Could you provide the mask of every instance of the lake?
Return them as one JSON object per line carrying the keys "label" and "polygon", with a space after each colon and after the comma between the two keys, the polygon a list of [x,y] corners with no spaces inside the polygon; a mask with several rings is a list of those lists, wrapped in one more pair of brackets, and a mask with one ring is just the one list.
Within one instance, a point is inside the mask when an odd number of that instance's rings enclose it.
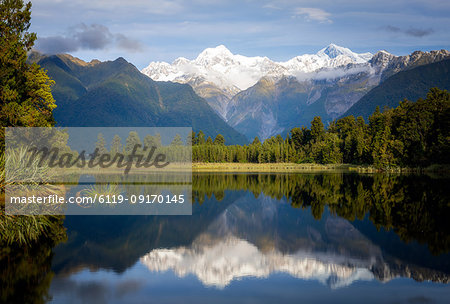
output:
{"label": "lake", "polygon": [[[29,302],[76,303],[329,303],[450,303],[450,190],[450,178],[424,175],[364,174],[343,173],[279,174],[194,174],[192,181],[193,211],[192,216],[66,216],[64,225],[67,229],[67,241],[52,248],[44,247],[26,260],[9,266],[3,273],[3,278],[15,276],[24,282],[9,286],[2,286],[2,293],[8,288],[9,298],[21,299],[26,292]],[[52,250],[52,254],[42,255],[45,250]],[[40,278],[38,283],[27,277]]]}

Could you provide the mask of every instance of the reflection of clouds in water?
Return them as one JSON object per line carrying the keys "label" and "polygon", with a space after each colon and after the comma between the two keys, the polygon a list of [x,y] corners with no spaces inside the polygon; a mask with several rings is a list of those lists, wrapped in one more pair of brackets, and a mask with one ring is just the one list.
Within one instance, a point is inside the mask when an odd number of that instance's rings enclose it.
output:
{"label": "reflection of clouds in water", "polygon": [[[245,196],[238,200],[213,221],[204,232],[199,235],[190,246],[185,246],[153,250],[141,258],[141,263],[152,271],[164,272],[171,270],[181,278],[193,273],[205,286],[224,288],[234,280],[246,277],[266,278],[275,273],[285,273],[297,278],[318,281],[333,288],[347,286],[358,280],[372,280],[374,276],[370,269],[382,259],[379,249],[374,246],[345,220],[329,217],[319,221],[311,221],[312,216],[308,213],[297,219],[301,221],[289,222],[284,216],[289,207],[285,199],[278,200],[262,195],[256,199]],[[294,224],[284,231],[283,225]],[[322,240],[322,232],[327,243]]]}
{"label": "reflection of clouds in water", "polygon": [[94,303],[98,304],[103,303],[109,303],[111,299],[119,299],[123,298],[127,295],[138,291],[142,286],[142,282],[135,280],[127,280],[115,283],[108,281],[99,280],[79,281],[73,278],[65,278],[59,277],[53,281],[50,292],[53,295],[62,295],[78,303]]}
{"label": "reflection of clouds in water", "polygon": [[141,262],[151,271],[162,271],[172,270],[180,277],[184,277],[189,274],[194,274],[204,285],[225,288],[231,281],[245,277],[268,278],[271,274],[280,272],[289,274],[293,277],[310,280],[316,280],[333,288],[337,288],[347,286],[358,280],[373,280],[373,274],[368,270],[370,266],[368,261],[357,261],[358,264],[366,264],[365,267],[359,267],[349,264],[339,264],[328,261],[333,260],[332,256],[326,258],[326,263],[304,252],[298,252],[294,254],[284,254],[274,249],[268,252],[262,252],[254,245],[244,240],[232,236],[219,240],[211,245],[207,245],[194,243],[190,248],[182,247],[171,249],[156,249],[141,258]]}

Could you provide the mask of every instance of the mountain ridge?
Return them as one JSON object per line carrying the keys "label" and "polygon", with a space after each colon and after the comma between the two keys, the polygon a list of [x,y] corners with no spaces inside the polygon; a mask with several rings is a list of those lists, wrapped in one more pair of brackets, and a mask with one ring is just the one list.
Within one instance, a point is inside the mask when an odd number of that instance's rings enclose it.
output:
{"label": "mountain ridge", "polygon": [[[374,53],[354,53],[350,49],[331,44],[314,54],[305,54],[280,63],[275,62],[266,57],[248,57],[232,54],[224,45],[206,49],[198,55],[196,59],[190,60],[180,57],[171,64],[165,63],[152,63],[141,71],[150,77],[156,79],[163,79],[191,85],[196,93],[205,99],[208,103],[228,124],[251,139],[258,135],[262,140],[280,133],[285,134],[292,126],[308,125],[314,116],[321,116],[325,123],[337,118],[343,114],[368,92],[388,78],[398,72],[450,58],[450,52],[444,50],[425,52],[417,51],[405,56],[396,56],[384,50]],[[269,79],[276,84],[263,89],[264,79]],[[262,96],[261,91],[274,90]],[[245,89],[249,83],[255,83]]]}
{"label": "mountain ridge", "polygon": [[377,106],[382,110],[384,107],[393,108],[397,107],[399,103],[405,99],[415,101],[421,98],[425,98],[428,92],[431,87],[438,87],[439,89],[450,90],[450,58],[437,62],[415,67],[392,75],[379,85],[373,88],[342,115],[343,117],[351,115],[355,116],[361,116],[367,120],[370,115],[374,112]]}
{"label": "mountain ridge", "polygon": [[243,144],[247,142],[246,138],[223,121],[207,103],[193,91],[192,87],[186,84],[163,82],[156,82],[140,72],[136,67],[121,57],[113,61],[100,62],[95,60],[88,63],[69,55],[42,55],[30,54],[29,61],[36,62],[48,71],[49,76],[56,81],[52,91],[58,107],[54,111],[54,116],[58,126],[96,126],[125,127],[179,126],[192,127],[194,131],[202,130],[206,135],[213,137],[220,133],[224,136],[228,143]]}
{"label": "mountain ridge", "polygon": [[[350,63],[363,63],[368,61],[372,57],[372,53],[366,53],[360,54],[352,52],[350,49],[338,46],[333,43],[320,50],[315,54],[306,54],[294,57],[286,61],[282,62],[273,61],[267,57],[257,56],[249,57],[233,53],[223,45],[212,48],[207,48],[200,53],[195,59],[189,60],[183,57],[179,57],[170,64],[166,62],[152,62],[145,68],[140,70],[154,80],[183,82],[193,77],[203,77],[206,81],[214,83],[223,90],[225,90],[235,87],[240,90],[244,90],[255,84],[262,77],[267,76],[280,77],[286,75],[294,76],[297,72],[310,73],[322,68],[343,66]],[[230,73],[230,78],[221,81],[217,79],[216,73]],[[241,75],[235,71],[236,69],[240,72],[245,74],[246,79]]]}

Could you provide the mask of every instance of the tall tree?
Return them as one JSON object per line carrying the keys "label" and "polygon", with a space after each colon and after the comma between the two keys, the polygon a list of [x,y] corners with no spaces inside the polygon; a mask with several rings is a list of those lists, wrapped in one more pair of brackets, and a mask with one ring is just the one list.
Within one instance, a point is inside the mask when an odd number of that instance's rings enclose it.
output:
{"label": "tall tree", "polygon": [[171,143],[172,146],[182,146],[183,144],[183,142],[180,135],[178,134],[176,134],[176,135]]}
{"label": "tall tree", "polygon": [[311,135],[313,139],[313,140],[320,141],[325,133],[323,124],[320,116],[316,116],[311,123]]}
{"label": "tall tree", "polygon": [[218,134],[214,140],[214,144],[219,145],[225,145],[225,139],[223,135],[219,134]]}
{"label": "tall tree", "polygon": [[[137,132],[133,131],[131,131],[130,133],[129,131],[129,136],[127,137],[126,142],[124,149],[124,151],[125,155],[129,155],[132,152],[136,145],[142,145],[141,141]],[[141,152],[142,150],[142,146],[141,148],[137,148],[136,152],[137,151]]]}
{"label": "tall tree", "polygon": [[116,134],[113,138],[111,145],[111,155],[114,156],[118,153],[122,153],[122,145],[120,136],[119,136]]}
{"label": "tall tree", "polygon": [[205,144],[206,140],[205,139],[205,135],[201,130],[197,133],[197,137],[196,144],[201,145]]}
{"label": "tall tree", "polygon": [[104,137],[102,133],[99,133],[98,136],[95,149],[98,149],[98,155],[103,155],[108,153],[108,151],[106,147],[106,142]]}
{"label": "tall tree", "polygon": [[[36,38],[36,34],[28,32],[30,26],[31,14],[31,3],[24,4],[23,0],[2,0],[0,3],[0,94],[1,106],[0,119],[1,127],[14,126],[46,127],[55,125],[52,112],[56,106],[50,89],[53,82],[47,75],[45,71],[36,64],[27,65],[27,52],[30,51]],[[4,137],[2,133],[2,148]]]}
{"label": "tall tree", "polygon": [[191,146],[196,144],[196,133],[193,131],[192,130],[188,136],[187,135],[186,144],[187,146]]}

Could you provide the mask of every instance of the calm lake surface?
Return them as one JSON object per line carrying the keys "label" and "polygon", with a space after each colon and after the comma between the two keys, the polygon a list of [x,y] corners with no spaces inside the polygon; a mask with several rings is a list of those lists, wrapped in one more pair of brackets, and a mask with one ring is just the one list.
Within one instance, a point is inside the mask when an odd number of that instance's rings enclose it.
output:
{"label": "calm lake surface", "polygon": [[368,175],[335,173],[331,174],[193,174],[193,216],[67,216],[64,223],[67,230],[68,240],[54,248],[52,258],[41,263],[51,263],[51,275],[48,282],[35,291],[36,298],[57,303],[324,303],[450,303],[450,178],[406,175]]}

